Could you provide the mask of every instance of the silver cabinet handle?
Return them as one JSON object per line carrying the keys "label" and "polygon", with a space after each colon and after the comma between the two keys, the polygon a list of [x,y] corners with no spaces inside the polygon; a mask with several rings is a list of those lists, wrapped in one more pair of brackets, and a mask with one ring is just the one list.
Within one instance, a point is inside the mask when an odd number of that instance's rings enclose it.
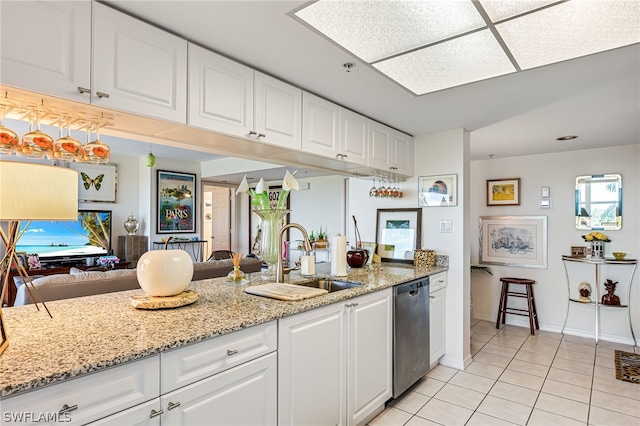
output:
{"label": "silver cabinet handle", "polygon": [[429,299],[433,299],[436,297],[434,296],[430,296],[432,295],[428,296],[431,298]]}
{"label": "silver cabinet handle", "polygon": [[91,93],[91,90],[89,89],[78,86],[77,89],[80,92],[78,93],[84,94]]}
{"label": "silver cabinet handle", "polygon": [[265,137],[266,137],[266,135],[261,133],[258,133],[257,136],[258,138]]}
{"label": "silver cabinet handle", "polygon": [[238,353],[238,350],[227,350],[227,355],[230,356],[234,355]]}
{"label": "silver cabinet handle", "polygon": [[68,404],[64,404],[62,408],[59,412],[59,414],[64,414],[69,413],[78,409],[78,405],[74,405],[70,406]]}
{"label": "silver cabinet handle", "polygon": [[342,160],[348,157],[348,155],[344,154],[336,154],[336,158],[340,160]]}
{"label": "silver cabinet handle", "polygon": [[390,170],[394,171],[398,169],[398,167],[393,166],[389,168],[391,169]]}
{"label": "silver cabinet handle", "polygon": [[349,304],[344,305],[348,308],[350,308],[358,306],[358,303],[352,303],[350,304]]}
{"label": "silver cabinet handle", "polygon": [[256,132],[252,130],[253,131],[249,131],[248,135],[251,136],[257,135],[257,132]]}
{"label": "silver cabinet handle", "polygon": [[110,98],[110,95],[106,93],[100,92],[96,92],[96,94],[98,97],[99,98],[108,98],[106,99]]}
{"label": "silver cabinet handle", "polygon": [[150,414],[149,418],[154,418],[163,414],[165,412],[162,409],[158,411],[152,409]]}
{"label": "silver cabinet handle", "polygon": [[179,402],[175,403],[169,402],[168,406],[168,410],[171,410],[180,406],[182,404]]}

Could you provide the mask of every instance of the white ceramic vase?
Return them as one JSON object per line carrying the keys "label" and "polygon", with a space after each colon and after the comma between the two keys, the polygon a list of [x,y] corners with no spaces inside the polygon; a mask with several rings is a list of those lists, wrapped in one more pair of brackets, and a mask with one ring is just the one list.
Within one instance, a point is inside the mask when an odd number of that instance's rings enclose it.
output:
{"label": "white ceramic vase", "polygon": [[193,277],[193,262],[191,256],[184,250],[152,250],[144,253],[140,258],[137,264],[136,272],[138,281],[142,289],[151,296],[171,296],[176,295],[182,292],[187,288]]}

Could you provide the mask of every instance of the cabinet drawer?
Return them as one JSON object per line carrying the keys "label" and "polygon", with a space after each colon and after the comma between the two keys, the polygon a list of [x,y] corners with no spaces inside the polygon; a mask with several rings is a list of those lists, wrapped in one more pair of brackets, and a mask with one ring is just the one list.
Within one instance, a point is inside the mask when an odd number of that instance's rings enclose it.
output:
{"label": "cabinet drawer", "polygon": [[[107,369],[90,375],[84,376],[3,400],[2,405],[2,420],[23,424],[49,424],[46,419],[52,424],[59,422],[72,425],[85,424],[132,406],[158,397],[159,393],[159,356],[156,355],[134,362]],[[67,406],[67,413],[59,413]]]}
{"label": "cabinet drawer", "polygon": [[430,289],[430,294],[441,289],[446,288],[447,284],[447,277],[446,272],[440,272],[429,277]]}
{"label": "cabinet drawer", "polygon": [[277,329],[275,321],[263,324],[181,348],[161,354],[162,369],[161,376],[161,393],[163,394],[261,356],[277,349]]}

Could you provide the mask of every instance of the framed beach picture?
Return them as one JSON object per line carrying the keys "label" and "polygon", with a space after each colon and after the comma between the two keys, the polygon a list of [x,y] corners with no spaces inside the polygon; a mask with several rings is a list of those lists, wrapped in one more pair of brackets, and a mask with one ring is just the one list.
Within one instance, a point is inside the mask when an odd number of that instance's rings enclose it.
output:
{"label": "framed beach picture", "polygon": [[421,243],[421,233],[422,209],[418,208],[402,208],[398,209],[377,209],[376,234],[377,253],[380,257],[382,261],[408,263],[413,263],[413,254],[415,250]]}
{"label": "framed beach picture", "polygon": [[480,229],[480,248],[479,259],[481,264],[538,268],[547,268],[547,216],[482,216],[479,223]]}
{"label": "framed beach picture", "polygon": [[157,186],[158,190],[157,199],[157,233],[192,233],[196,232],[196,195],[196,174],[157,170]]}
{"label": "framed beach picture", "polygon": [[507,179],[487,180],[487,206],[512,205],[520,205],[520,178],[511,178]]}
{"label": "framed beach picture", "polygon": [[425,176],[419,178],[419,207],[448,206],[457,206],[457,174],[445,175]]}
{"label": "framed beach picture", "polygon": [[80,202],[96,202],[115,203],[117,191],[117,168],[115,164],[99,164],[73,163],[70,167],[78,172],[78,198]]}

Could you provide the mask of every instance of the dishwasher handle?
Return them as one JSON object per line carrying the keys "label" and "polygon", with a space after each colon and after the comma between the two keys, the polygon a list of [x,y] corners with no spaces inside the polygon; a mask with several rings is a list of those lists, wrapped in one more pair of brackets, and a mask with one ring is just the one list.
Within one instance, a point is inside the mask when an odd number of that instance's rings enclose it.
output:
{"label": "dishwasher handle", "polygon": [[419,293],[419,289],[424,287],[428,287],[429,282],[428,278],[424,279],[414,281],[403,284],[398,285],[394,287],[394,295],[397,296],[405,293],[409,293],[412,297]]}

